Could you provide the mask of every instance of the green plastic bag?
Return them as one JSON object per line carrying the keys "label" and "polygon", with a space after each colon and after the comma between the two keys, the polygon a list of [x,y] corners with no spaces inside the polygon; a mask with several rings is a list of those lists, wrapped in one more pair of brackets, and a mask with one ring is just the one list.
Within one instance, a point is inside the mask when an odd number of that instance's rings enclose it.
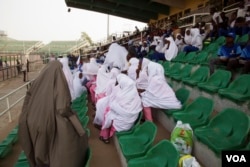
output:
{"label": "green plastic bag", "polygon": [[187,123],[184,124],[180,121],[178,121],[176,125],[171,134],[171,141],[176,148],[177,150],[180,154],[180,156],[187,155],[187,154],[191,154],[193,145],[193,131],[189,124]]}

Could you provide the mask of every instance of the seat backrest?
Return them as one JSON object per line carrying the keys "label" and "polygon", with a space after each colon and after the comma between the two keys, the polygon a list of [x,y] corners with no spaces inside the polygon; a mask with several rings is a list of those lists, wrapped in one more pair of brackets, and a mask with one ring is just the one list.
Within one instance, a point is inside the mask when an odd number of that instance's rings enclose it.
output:
{"label": "seat backrest", "polygon": [[162,65],[163,65],[164,70],[168,70],[170,67],[171,63],[169,61],[165,61]]}
{"label": "seat backrest", "polygon": [[194,71],[190,76],[190,80],[191,79],[197,80],[204,81],[208,78],[209,74],[209,68],[207,67],[200,67]]}
{"label": "seat backrest", "polygon": [[243,74],[239,76],[239,77],[232,81],[228,87],[230,89],[238,93],[243,94],[249,94],[250,96],[250,74]]}
{"label": "seat backrest", "polygon": [[190,52],[186,55],[185,56],[184,60],[187,62],[189,62],[194,59],[197,54],[196,52]]}
{"label": "seat backrest", "polygon": [[249,119],[248,117],[243,111],[232,108],[227,108],[217,114],[214,118],[212,118],[208,125],[210,127],[215,128],[221,132],[223,134],[222,135],[226,136],[234,141],[237,141],[237,143],[242,143],[246,138],[249,132]]}
{"label": "seat backrest", "polygon": [[231,77],[231,72],[227,70],[223,70],[219,69],[215,71],[208,79],[206,83],[210,85],[217,86],[221,88],[223,88],[227,87],[230,81]]}
{"label": "seat backrest", "polygon": [[202,96],[197,97],[192,103],[191,103],[187,106],[185,110],[188,112],[197,113],[197,115],[201,115],[204,118],[208,118],[211,114],[213,110],[214,104],[213,100]]}
{"label": "seat backrest", "polygon": [[242,43],[246,43],[249,39],[249,35],[247,34],[245,34],[240,37],[239,38],[237,41],[237,43],[240,43],[238,44]]}
{"label": "seat backrest", "polygon": [[173,64],[170,68],[170,72],[175,72],[176,70],[176,72],[180,70],[181,69],[181,65],[183,64],[179,63],[173,63]]}
{"label": "seat backrest", "polygon": [[202,51],[197,55],[196,59],[197,58],[198,63],[199,63],[206,60],[208,56],[209,55],[207,51]]}
{"label": "seat backrest", "polygon": [[191,65],[186,65],[181,69],[180,74],[182,78],[184,78],[188,77],[192,74],[191,73],[193,66]]}
{"label": "seat backrest", "polygon": [[225,37],[223,36],[221,36],[219,37],[214,41],[219,45],[221,45],[225,43]]}
{"label": "seat backrest", "polygon": [[211,42],[207,48],[205,48],[205,51],[210,52],[215,52],[213,51],[218,50],[219,46],[219,44],[215,42],[212,43]]}
{"label": "seat backrest", "polygon": [[148,121],[146,121],[142,124],[141,124],[135,129],[134,136],[141,136],[141,135],[145,136],[143,135],[148,136],[152,136],[154,138],[156,134],[157,130],[157,129],[156,125],[152,122]]}
{"label": "seat backrest", "polygon": [[[174,146],[170,141],[164,139],[159,142],[147,152],[147,156],[150,157],[155,157],[157,156],[161,162],[167,160],[167,166],[170,167],[177,167],[178,165],[179,157],[179,153]],[[163,164],[165,164],[164,162]]]}
{"label": "seat backrest", "polygon": [[187,102],[190,95],[190,91],[184,88],[179,88],[175,93],[175,94],[177,98],[181,103],[183,105],[185,105]]}

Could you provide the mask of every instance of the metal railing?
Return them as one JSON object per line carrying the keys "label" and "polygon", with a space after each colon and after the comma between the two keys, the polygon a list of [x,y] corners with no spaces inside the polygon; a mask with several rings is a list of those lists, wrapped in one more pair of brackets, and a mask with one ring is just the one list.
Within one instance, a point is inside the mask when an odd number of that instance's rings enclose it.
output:
{"label": "metal railing", "polygon": [[11,104],[10,103],[10,97],[14,95],[18,92],[22,90],[26,87],[27,89],[28,90],[31,85],[31,83],[34,81],[32,80],[28,82],[21,86],[4,96],[0,98],[0,102],[6,101],[6,108],[2,111],[0,111],[0,118],[7,113],[8,113],[9,122],[12,122],[12,118],[10,110],[12,108],[25,98],[26,94],[26,90],[25,92],[21,97],[16,100]]}

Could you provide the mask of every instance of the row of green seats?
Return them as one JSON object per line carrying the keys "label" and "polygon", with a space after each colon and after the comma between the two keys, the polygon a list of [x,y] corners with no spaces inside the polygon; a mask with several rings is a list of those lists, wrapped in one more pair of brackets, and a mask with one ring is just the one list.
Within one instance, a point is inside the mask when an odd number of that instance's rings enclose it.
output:
{"label": "row of green seats", "polygon": [[0,158],[4,158],[11,152],[13,144],[15,144],[17,142],[18,138],[18,127],[15,127],[8,135],[0,144]]}

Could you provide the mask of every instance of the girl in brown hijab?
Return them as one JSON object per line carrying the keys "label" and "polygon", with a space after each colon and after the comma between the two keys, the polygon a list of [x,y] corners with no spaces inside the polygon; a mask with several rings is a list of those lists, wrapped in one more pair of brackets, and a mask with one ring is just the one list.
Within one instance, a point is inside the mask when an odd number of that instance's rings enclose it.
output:
{"label": "girl in brown hijab", "polygon": [[52,61],[46,66],[36,80],[32,83],[31,88],[27,91],[19,121],[19,138],[23,149],[27,157],[31,167],[81,167],[85,165],[85,157],[88,147],[88,141],[87,136],[78,119],[75,113],[71,111],[70,107],[71,97],[69,89],[62,68],[62,64],[58,61]]}

